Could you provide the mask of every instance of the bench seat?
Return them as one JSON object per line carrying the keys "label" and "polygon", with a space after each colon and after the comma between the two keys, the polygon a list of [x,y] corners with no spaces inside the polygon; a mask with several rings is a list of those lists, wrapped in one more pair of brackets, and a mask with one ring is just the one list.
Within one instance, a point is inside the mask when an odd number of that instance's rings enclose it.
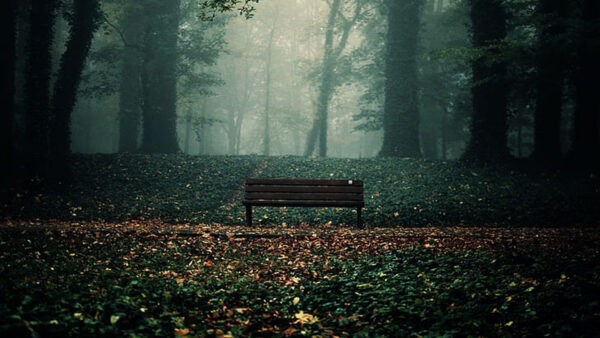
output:
{"label": "bench seat", "polygon": [[304,179],[258,178],[248,178],[245,183],[245,198],[243,203],[246,207],[246,217],[247,225],[251,227],[252,221],[252,206],[298,207],[349,207],[357,209],[357,217],[358,225],[361,225],[361,213],[364,206],[364,200],[363,193],[364,191],[363,182],[358,180],[326,180]]}

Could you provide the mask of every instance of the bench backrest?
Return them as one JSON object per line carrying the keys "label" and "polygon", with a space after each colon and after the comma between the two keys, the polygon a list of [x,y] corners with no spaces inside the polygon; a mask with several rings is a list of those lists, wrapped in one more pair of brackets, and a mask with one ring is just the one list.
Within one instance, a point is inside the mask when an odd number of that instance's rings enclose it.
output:
{"label": "bench backrest", "polygon": [[245,187],[246,193],[245,197],[246,201],[261,203],[277,202],[278,204],[287,203],[294,205],[353,206],[359,206],[364,205],[363,198],[363,182],[356,180],[331,180],[297,179],[259,178],[248,178],[245,183]]}

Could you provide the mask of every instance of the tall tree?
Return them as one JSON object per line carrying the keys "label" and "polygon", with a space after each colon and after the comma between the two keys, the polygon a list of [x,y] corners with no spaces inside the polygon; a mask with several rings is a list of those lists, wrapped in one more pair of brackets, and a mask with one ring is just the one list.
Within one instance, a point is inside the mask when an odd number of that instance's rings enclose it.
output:
{"label": "tall tree", "polygon": [[81,76],[97,25],[100,13],[99,0],[75,0],[73,6],[73,14],[70,20],[70,33],[65,52],[62,55],[52,98],[51,113],[52,119],[50,135],[50,153],[54,179],[68,179],[69,173],[68,156],[70,152],[71,136],[71,113],[77,97],[77,91]]}
{"label": "tall tree", "polygon": [[501,0],[471,0],[472,44],[478,55],[472,63],[472,94],[473,114],[470,127],[471,133],[470,139],[463,157],[464,160],[482,164],[492,163],[506,160],[509,156],[509,151],[507,145],[507,103],[508,87],[506,81],[507,64],[501,53],[500,43],[506,36],[506,13]]}
{"label": "tall tree", "polygon": [[141,85],[141,39],[143,35],[144,22],[145,16],[140,14],[143,9],[143,5],[138,1],[128,1],[125,10],[121,23],[121,28],[123,36],[124,48],[122,59],[122,69],[119,90],[119,152],[132,152],[137,150],[138,146],[138,137],[141,119],[142,90]]}
{"label": "tall tree", "polygon": [[384,115],[383,122],[383,143],[380,156],[420,157],[419,128],[418,76],[416,56],[417,52],[418,36],[420,25],[420,14],[424,0],[391,0],[387,2],[388,12],[387,48],[386,57]]}
{"label": "tall tree", "polygon": [[53,40],[54,25],[58,0],[33,0],[30,9],[30,24],[27,42],[27,59],[25,67],[25,81],[24,96],[25,108],[24,115],[27,143],[24,148],[27,171],[26,175],[31,178],[45,176],[46,173],[44,169],[47,162],[47,156],[50,118],[49,99],[51,64],[51,48]]}
{"label": "tall tree", "polygon": [[[325,33],[325,37],[324,52],[321,67],[318,95],[316,107],[316,117],[313,121],[312,129],[308,132],[306,147],[305,156],[310,156],[314,152],[317,141],[319,141],[318,154],[323,157],[327,156],[328,111],[330,102],[336,85],[336,78],[335,67],[339,58],[346,46],[351,31],[362,14],[363,0],[356,0],[354,6],[354,12],[352,18],[346,18],[342,12],[342,0],[334,0],[330,5],[330,10]],[[337,27],[338,17],[342,20],[338,45],[334,46],[335,33],[338,31]]]}
{"label": "tall tree", "polygon": [[270,138],[269,116],[271,107],[271,79],[272,57],[273,41],[275,29],[275,24],[274,22],[269,34],[269,38],[267,46],[265,62],[265,105],[265,123],[264,127],[263,150],[263,155],[268,156],[270,155],[270,147],[271,143]]}
{"label": "tall tree", "polygon": [[561,156],[560,135],[561,113],[564,73],[566,61],[562,46],[564,45],[565,21],[567,6],[567,0],[539,0],[537,9],[540,20],[540,28],[538,52],[537,58],[538,66],[537,93],[536,106],[534,116],[535,121],[534,138],[535,148],[531,158],[545,164],[557,163]]}
{"label": "tall tree", "polygon": [[598,99],[597,82],[600,77],[600,41],[600,2],[593,0],[583,0],[580,6],[582,23],[579,35],[577,51],[578,68],[575,80],[576,93],[575,97],[576,101],[574,117],[574,133],[572,150],[569,158],[573,165],[580,167],[598,166],[600,162],[598,155],[598,149],[600,145],[600,103]]}
{"label": "tall tree", "polygon": [[143,119],[143,133],[141,151],[149,153],[173,153],[179,151],[179,147],[176,132],[176,90],[177,76],[176,67],[178,59],[178,52],[177,47],[180,13],[180,0],[152,0],[145,3],[145,13],[147,17],[144,35],[144,59],[141,78],[142,82],[143,103],[142,107]]}
{"label": "tall tree", "polygon": [[2,60],[2,89],[0,105],[3,111],[0,116],[0,139],[0,151],[3,164],[0,169],[1,183],[6,184],[10,179],[13,160],[13,144],[12,140],[13,132],[14,107],[15,85],[15,72],[16,60],[15,56],[16,30],[16,0],[4,0],[0,6],[0,10],[2,13],[2,23],[0,27],[0,44],[5,47],[4,57]]}
{"label": "tall tree", "polygon": [[600,75],[600,66],[597,61],[600,56],[600,5],[599,1],[585,0],[579,3],[580,22],[578,31],[576,52],[577,68],[574,79],[575,91],[574,130],[572,148],[568,157],[571,165],[578,167],[589,167],[600,163],[597,150],[600,145],[600,103],[597,97],[597,80]]}

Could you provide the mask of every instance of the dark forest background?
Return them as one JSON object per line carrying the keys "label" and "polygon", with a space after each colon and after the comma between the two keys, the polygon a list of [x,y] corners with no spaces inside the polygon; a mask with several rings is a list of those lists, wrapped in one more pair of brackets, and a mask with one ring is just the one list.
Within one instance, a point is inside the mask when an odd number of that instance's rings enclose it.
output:
{"label": "dark forest background", "polygon": [[3,82],[2,101],[2,167],[4,180],[67,182],[72,175],[70,153],[120,152],[214,154],[310,155],[341,157],[403,157],[459,160],[478,165],[493,165],[521,159],[540,167],[597,168],[600,124],[597,80],[599,73],[599,5],[597,1],[527,0],[405,0],[401,1],[349,0],[248,3],[240,12],[251,19],[239,19],[230,2],[182,0],[158,1],[78,0],[8,1],[2,3]]}

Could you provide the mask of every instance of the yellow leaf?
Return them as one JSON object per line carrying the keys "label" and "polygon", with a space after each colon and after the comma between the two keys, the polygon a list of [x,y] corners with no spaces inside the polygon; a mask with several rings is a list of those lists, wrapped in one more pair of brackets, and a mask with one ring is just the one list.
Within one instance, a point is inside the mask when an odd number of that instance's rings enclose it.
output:
{"label": "yellow leaf", "polygon": [[301,312],[295,314],[295,318],[297,318],[297,319],[296,323],[305,324],[310,324],[314,323],[318,321],[318,318],[310,314],[299,311]]}
{"label": "yellow leaf", "polygon": [[250,311],[250,308],[244,307],[246,308],[234,308],[234,312],[235,311],[239,313],[242,314],[246,311]]}
{"label": "yellow leaf", "polygon": [[300,299],[299,297],[295,297],[293,300],[293,305],[297,305],[300,300]]}
{"label": "yellow leaf", "polygon": [[186,335],[191,331],[187,328],[182,328],[184,329],[174,329],[174,335],[177,336],[182,336]]}
{"label": "yellow leaf", "polygon": [[507,322],[505,325],[508,326],[512,326],[514,322],[512,321]]}
{"label": "yellow leaf", "polygon": [[112,315],[110,318],[110,323],[114,325],[115,324],[119,321],[120,317],[121,316],[116,315]]}

